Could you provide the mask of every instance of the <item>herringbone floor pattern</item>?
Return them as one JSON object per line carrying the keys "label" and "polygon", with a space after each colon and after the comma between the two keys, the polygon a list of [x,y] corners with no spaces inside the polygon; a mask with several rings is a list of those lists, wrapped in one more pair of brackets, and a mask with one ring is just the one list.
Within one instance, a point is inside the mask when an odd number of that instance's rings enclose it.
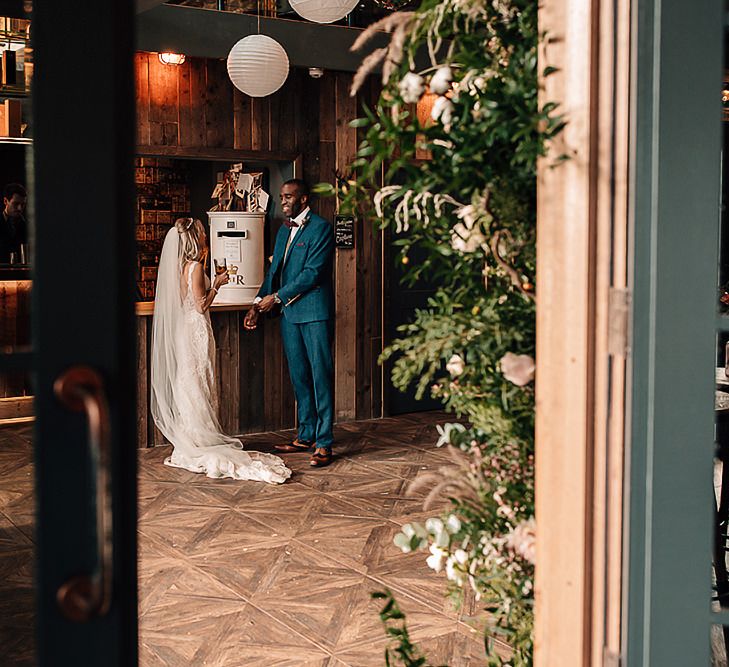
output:
{"label": "herringbone floor pattern", "polygon": [[[161,464],[169,447],[139,451],[140,663],[143,667],[214,666],[218,667],[271,666],[361,667],[384,665],[385,636],[377,613],[381,603],[370,599],[371,592],[389,587],[408,616],[409,630],[434,665],[472,666],[485,664],[482,640],[471,628],[477,608],[472,599],[456,611],[444,597],[445,579],[426,568],[424,553],[404,555],[391,542],[400,525],[434,514],[422,510],[422,497],[406,496],[407,483],[421,472],[449,464],[446,453],[434,448],[436,424],[447,419],[442,413],[427,413],[337,426],[336,461],[326,469],[311,469],[304,453],[285,456],[295,475],[282,487],[257,483],[211,479]],[[0,596],[0,644],[13,665],[32,664],[32,476],[29,427],[0,430],[0,579],[8,589]],[[250,448],[271,452],[273,444],[291,438],[291,432],[246,436]]]}

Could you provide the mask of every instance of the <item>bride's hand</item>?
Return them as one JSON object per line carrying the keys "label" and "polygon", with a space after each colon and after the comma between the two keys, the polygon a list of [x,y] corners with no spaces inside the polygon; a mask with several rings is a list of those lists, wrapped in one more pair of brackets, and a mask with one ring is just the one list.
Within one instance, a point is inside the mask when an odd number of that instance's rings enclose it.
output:
{"label": "bride's hand", "polygon": [[217,291],[221,286],[229,283],[229,276],[227,272],[216,275],[214,281],[214,287]]}

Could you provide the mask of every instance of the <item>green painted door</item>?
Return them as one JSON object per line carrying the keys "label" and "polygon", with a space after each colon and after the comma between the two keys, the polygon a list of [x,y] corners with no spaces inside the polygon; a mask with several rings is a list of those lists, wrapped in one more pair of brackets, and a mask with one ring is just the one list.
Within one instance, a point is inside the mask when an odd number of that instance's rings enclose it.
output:
{"label": "green painted door", "polygon": [[632,284],[633,288],[631,422],[626,474],[629,490],[626,512],[626,613],[624,654],[628,666],[692,667],[710,664],[710,627],[715,621],[711,612],[714,426],[714,379],[716,362],[717,266],[720,172],[723,3],[703,0],[687,3],[636,0],[633,4],[633,21],[632,226]]}
{"label": "green painted door", "polygon": [[129,666],[137,663],[135,392],[133,197],[134,105],[133,72],[133,2],[105,2],[33,0],[32,27],[35,70],[32,94],[33,161],[29,185],[34,226],[33,351],[28,359],[34,377],[36,423],[34,433],[37,502],[36,653],[39,665],[99,667]]}

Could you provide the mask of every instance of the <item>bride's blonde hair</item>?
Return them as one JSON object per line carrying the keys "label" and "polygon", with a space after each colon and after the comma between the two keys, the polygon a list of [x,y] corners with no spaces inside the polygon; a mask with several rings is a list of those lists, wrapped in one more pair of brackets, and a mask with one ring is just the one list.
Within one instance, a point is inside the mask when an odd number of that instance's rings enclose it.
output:
{"label": "bride's blonde hair", "polygon": [[188,261],[204,261],[207,255],[207,247],[204,242],[205,234],[205,230],[202,223],[199,219],[191,218],[180,218],[175,221],[175,226],[180,236],[180,262],[183,264]]}

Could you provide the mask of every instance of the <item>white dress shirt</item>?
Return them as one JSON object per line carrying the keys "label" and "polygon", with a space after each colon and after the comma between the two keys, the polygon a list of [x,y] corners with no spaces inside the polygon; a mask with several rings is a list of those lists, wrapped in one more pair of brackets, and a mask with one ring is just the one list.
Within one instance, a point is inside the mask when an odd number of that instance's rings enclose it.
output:
{"label": "white dress shirt", "polygon": [[[307,205],[292,221],[298,224],[296,226],[292,226],[289,230],[289,234],[283,260],[285,261],[289,249],[297,233],[302,226],[302,224],[308,214],[309,214],[310,209]],[[263,299],[257,296],[254,300],[254,304],[258,303]]]}
{"label": "white dress shirt", "polygon": [[295,236],[301,227],[303,222],[308,214],[310,209],[307,205],[295,218],[291,220],[298,225],[296,226],[292,226],[289,231],[289,237],[286,245],[287,250],[284,255],[284,261],[286,258],[288,249],[293,242]]}

